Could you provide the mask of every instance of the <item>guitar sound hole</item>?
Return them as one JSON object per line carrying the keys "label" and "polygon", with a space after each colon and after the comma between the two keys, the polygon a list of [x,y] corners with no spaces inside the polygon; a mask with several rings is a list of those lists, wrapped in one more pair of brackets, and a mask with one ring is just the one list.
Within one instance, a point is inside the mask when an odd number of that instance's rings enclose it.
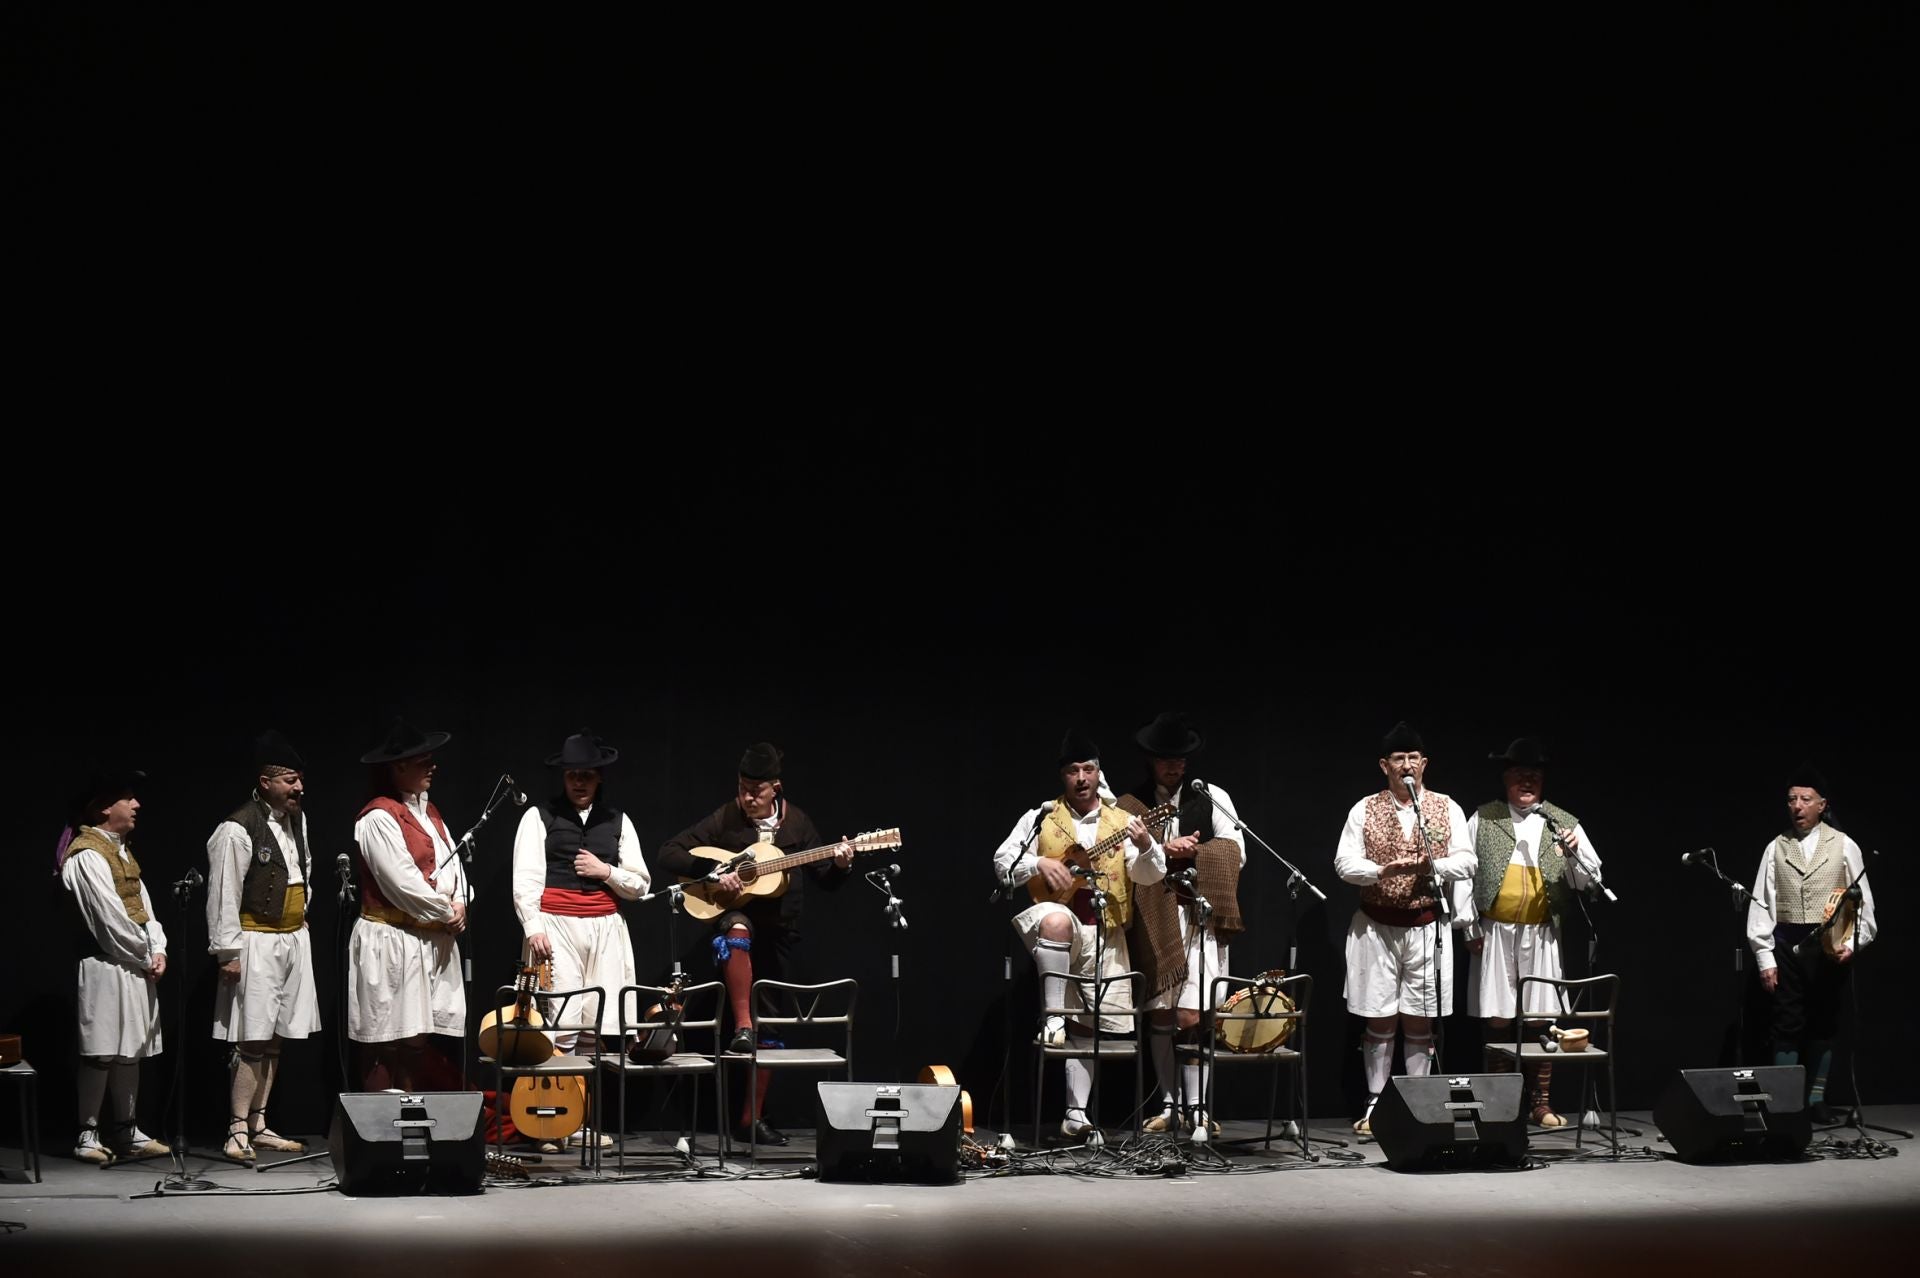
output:
{"label": "guitar sound hole", "polygon": [[734,867],[734,871],[742,881],[743,885],[751,884],[757,880],[759,873],[757,866],[750,858],[739,863]]}

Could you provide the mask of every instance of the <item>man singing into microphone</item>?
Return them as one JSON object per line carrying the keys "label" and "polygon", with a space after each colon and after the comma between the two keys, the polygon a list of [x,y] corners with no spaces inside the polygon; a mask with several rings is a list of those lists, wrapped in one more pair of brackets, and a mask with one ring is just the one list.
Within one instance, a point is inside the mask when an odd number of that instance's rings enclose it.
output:
{"label": "man singing into microphone", "polygon": [[1824,1126],[1838,1120],[1824,1099],[1839,1014],[1855,951],[1871,942],[1878,931],[1870,882],[1860,879],[1861,896],[1852,941],[1829,956],[1821,942],[1813,939],[1832,895],[1860,876],[1864,859],[1857,843],[1827,822],[1829,786],[1821,772],[1805,764],[1791,776],[1787,792],[1788,829],[1767,846],[1755,876],[1748,920],[1748,936],[1761,984],[1772,999],[1770,1031],[1776,1065],[1807,1063],[1811,1082],[1808,1103],[1811,1119]]}
{"label": "man singing into microphone", "polygon": [[[728,1051],[750,1053],[754,1047],[751,989],[755,976],[781,980],[798,941],[803,887],[807,879],[831,891],[846,879],[853,857],[852,846],[843,842],[832,858],[805,866],[800,874],[789,874],[785,893],[776,897],[747,895],[715,921],[714,951],[730,1001],[735,1029]],[[782,795],[783,753],[769,742],[750,745],[740,758],[735,798],[660,846],[656,859],[662,871],[688,878],[705,877],[716,863],[691,856],[691,848],[706,846],[738,853],[764,841],[787,853],[825,846],[812,820]],[[762,1071],[757,1084],[758,1113],[744,1094],[738,1130],[741,1139],[774,1146],[785,1145],[788,1138],[763,1119],[771,1071]],[[723,893],[740,893],[744,885],[737,874],[728,873],[716,882]]]}
{"label": "man singing into microphone", "polygon": [[222,1153],[236,1162],[255,1162],[257,1149],[299,1152],[305,1145],[278,1135],[266,1123],[266,1112],[285,1038],[307,1038],[321,1029],[306,914],[311,866],[304,811],[304,764],[294,747],[278,731],[268,730],[254,742],[254,789],[247,802],[219,824],[208,841],[207,916],[209,952],[220,966],[214,1006],[214,1036],[233,1045],[228,1062],[231,1121]]}
{"label": "man singing into microphone", "polygon": [[[1562,921],[1576,891],[1591,891],[1601,862],[1575,815],[1544,800],[1545,751],[1536,739],[1522,737],[1488,759],[1501,764],[1506,797],[1481,806],[1468,821],[1468,837],[1478,861],[1472,880],[1454,884],[1455,925],[1464,928],[1473,961],[1467,997],[1468,1014],[1486,1020],[1486,1042],[1512,1042],[1512,1018],[1524,1015],[1530,1029],[1543,1027],[1561,1010],[1551,987],[1528,986],[1527,1007],[1516,1011],[1521,977],[1563,978],[1561,947]],[[1549,1128],[1567,1125],[1550,1105],[1551,1063],[1542,1061],[1532,1068],[1531,1122]],[[1511,1071],[1513,1059],[1502,1054],[1493,1060],[1495,1070]]]}
{"label": "man singing into microphone", "polygon": [[[1228,973],[1228,939],[1244,930],[1237,901],[1237,881],[1246,858],[1241,834],[1215,807],[1233,811],[1231,799],[1222,788],[1187,776],[1187,758],[1201,749],[1205,740],[1183,713],[1166,712],[1135,733],[1135,742],[1148,757],[1149,774],[1131,793],[1121,796],[1117,806],[1139,818],[1159,804],[1174,803],[1179,812],[1160,837],[1169,877],[1136,885],[1134,939],[1150,997],[1150,1050],[1161,1095],[1160,1113],[1145,1120],[1146,1131],[1165,1132],[1183,1120],[1193,1141],[1204,1142],[1219,1131],[1205,1112],[1207,1081],[1203,1064],[1192,1061],[1176,1072],[1175,1035],[1192,1040],[1212,981]],[[1176,883],[1175,876],[1191,870],[1191,882]],[[1176,1111],[1176,1097],[1185,1094],[1185,1113]]]}
{"label": "man singing into microphone", "polygon": [[360,759],[370,766],[371,797],[361,811],[354,830],[360,863],[360,913],[349,942],[348,1038],[358,1044],[364,1090],[395,1088],[410,1092],[445,1088],[454,1072],[445,1057],[435,1054],[429,1035],[465,1037],[467,1004],[456,937],[466,929],[468,889],[462,865],[441,815],[427,797],[437,770],[434,753],[451,739],[447,732],[425,733],[397,716],[382,741]]}
{"label": "man singing into microphone", "polygon": [[[1158,882],[1167,871],[1163,851],[1141,819],[1101,800],[1099,749],[1078,729],[1068,731],[1059,751],[1060,797],[1023,815],[996,851],[993,866],[1000,882],[1018,884],[1038,876],[1049,896],[1016,915],[1011,923],[1033,958],[1045,1007],[1079,1008],[1077,1015],[1048,1017],[1041,1027],[1041,1043],[1091,1047],[1091,1013],[1086,1009],[1081,984],[1066,977],[1094,978],[1097,948],[1101,953],[1099,977],[1110,977],[1131,970],[1126,932],[1133,916],[1133,884]],[[1097,1133],[1086,1108],[1093,1078],[1085,1060],[1066,1059],[1066,1111],[1061,1134],[1076,1139]],[[1118,845],[1093,865],[1090,877],[1075,877],[1069,855],[1123,834]],[[1107,988],[1100,1013],[1128,1012],[1133,1006],[1132,991],[1118,981]],[[1103,1014],[1102,1033],[1126,1034],[1131,1028],[1129,1020]],[[1107,895],[1105,911],[1096,913],[1091,883],[1096,879]]]}
{"label": "man singing into microphone", "polygon": [[1372,1111],[1391,1075],[1392,1050],[1398,1029],[1405,1029],[1404,1063],[1408,1076],[1430,1074],[1434,1047],[1433,1017],[1452,1012],[1451,961],[1438,961],[1438,884],[1471,878],[1476,862],[1461,808],[1448,797],[1423,788],[1427,760],[1421,736],[1402,721],[1383,737],[1379,766],[1389,785],[1351,808],[1336,850],[1335,869],[1342,881],[1361,887],[1361,905],[1352,918],[1345,948],[1346,969],[1345,998],[1351,1012],[1368,1020],[1362,1046],[1367,1092],[1366,1110],[1353,1129],[1368,1134]]}
{"label": "man singing into microphone", "polygon": [[[618,909],[619,900],[632,900],[645,893],[651,881],[635,829],[625,812],[602,800],[602,770],[619,758],[619,752],[585,729],[565,739],[561,751],[547,758],[546,764],[560,772],[561,792],[524,814],[514,838],[512,900],[525,935],[525,957],[529,962],[551,962],[552,989],[569,990],[596,986],[607,992],[597,1032],[606,1040],[618,1038],[620,990],[636,982],[636,967],[630,932]],[[559,1050],[571,1053],[577,1047],[582,1027],[561,1027],[554,1037]],[[571,1138],[578,1145],[593,1137],[585,1126]],[[612,1140],[601,1134],[599,1144],[610,1148]]]}

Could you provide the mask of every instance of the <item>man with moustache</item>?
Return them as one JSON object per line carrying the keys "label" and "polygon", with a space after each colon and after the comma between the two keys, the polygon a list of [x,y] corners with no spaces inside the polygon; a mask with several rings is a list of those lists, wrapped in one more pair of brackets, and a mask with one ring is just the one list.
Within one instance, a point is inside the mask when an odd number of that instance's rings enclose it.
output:
{"label": "man with moustache", "polygon": [[371,797],[361,811],[354,829],[360,868],[360,914],[349,942],[348,1037],[357,1044],[364,1090],[400,1089],[412,1093],[452,1072],[432,1048],[428,1035],[465,1036],[466,1000],[456,939],[466,928],[469,889],[445,822],[428,798],[437,768],[434,753],[451,739],[447,732],[426,733],[396,716],[382,741],[360,759],[370,766]]}
{"label": "man with moustache", "polygon": [[[1562,922],[1576,891],[1591,891],[1601,862],[1577,816],[1544,800],[1546,753],[1536,738],[1519,738],[1489,760],[1501,764],[1505,798],[1482,805],[1468,820],[1468,837],[1477,857],[1473,878],[1453,884],[1457,926],[1462,926],[1472,961],[1467,998],[1468,1015],[1485,1019],[1485,1042],[1512,1042],[1512,1019],[1520,1014],[1531,1027],[1544,1025],[1561,1010],[1551,987],[1528,986],[1526,1007],[1518,1005],[1521,978],[1530,976],[1563,979]],[[1550,1129],[1567,1123],[1550,1105],[1551,1062],[1539,1061],[1531,1068],[1531,1122]],[[1511,1057],[1495,1056],[1495,1069],[1511,1069]]]}
{"label": "man with moustache", "polygon": [[[1161,1093],[1161,1112],[1145,1121],[1144,1130],[1164,1133],[1183,1120],[1194,1142],[1204,1142],[1219,1131],[1204,1110],[1208,1080],[1203,1062],[1191,1061],[1176,1071],[1175,1035],[1190,1037],[1196,1032],[1211,982],[1229,972],[1228,939],[1244,930],[1237,898],[1238,879],[1246,858],[1241,834],[1220,811],[1232,812],[1231,799],[1221,787],[1187,777],[1188,756],[1200,752],[1205,740],[1184,713],[1162,713],[1134,736],[1149,762],[1149,775],[1118,804],[1136,817],[1163,803],[1175,803],[1179,813],[1160,835],[1169,878],[1136,885],[1134,941],[1150,993],[1150,1050]],[[1173,882],[1173,876],[1191,867],[1195,883],[1184,887]],[[1211,908],[1206,918],[1199,915],[1195,891]],[[1176,1114],[1176,1097],[1185,1093],[1187,1112]]]}
{"label": "man with moustache", "polygon": [[[735,1029],[727,1050],[734,1053],[752,1052],[755,1043],[750,991],[755,977],[781,980],[800,936],[798,926],[806,880],[831,890],[845,880],[853,858],[853,848],[843,841],[832,858],[804,866],[801,875],[790,875],[785,892],[777,897],[743,896],[715,921],[714,951],[725,984]],[[738,853],[761,842],[771,842],[785,854],[826,845],[810,818],[783,795],[783,752],[764,740],[746,748],[739,762],[735,798],[662,845],[657,858],[662,871],[689,878],[705,877],[716,863],[689,855],[692,848],[706,846]],[[786,1145],[788,1139],[763,1118],[771,1072],[763,1070],[757,1085],[758,1109],[745,1097],[737,1130],[740,1139],[773,1146]],[[745,887],[737,873],[727,873],[717,881],[720,901],[730,900]]]}
{"label": "man with moustache", "polygon": [[[1081,984],[1066,977],[1094,978],[1098,949],[1101,979],[1131,970],[1127,931],[1133,917],[1134,885],[1157,883],[1167,873],[1164,851],[1140,818],[1102,800],[1099,749],[1081,730],[1073,729],[1064,736],[1057,759],[1061,796],[1022,815],[994,855],[995,876],[1010,888],[1037,876],[1052,895],[1069,894],[1064,902],[1042,901],[1022,910],[1011,923],[1033,959],[1044,1006],[1078,1008],[1073,1016],[1049,1016],[1041,1025],[1039,1041],[1046,1045],[1091,1046],[1093,1009],[1086,1009]],[[1065,1059],[1066,1109],[1060,1132],[1071,1138],[1098,1135],[1087,1109],[1093,1075],[1085,1059]],[[1076,879],[1070,868],[1074,855],[1122,832],[1127,837],[1092,868],[1109,897],[1104,911],[1096,913],[1090,879]],[[1109,986],[1099,1013],[1102,1033],[1126,1034],[1132,1028],[1128,1020],[1111,1014],[1131,1011],[1134,993],[1122,983]]]}
{"label": "man with moustache", "polygon": [[[146,775],[139,771],[97,772],[73,806],[73,815],[55,850],[59,875],[76,908],[80,926],[77,982],[79,1067],[76,1086],[80,1130],[73,1157],[102,1166],[121,1158],[166,1155],[171,1147],[142,1133],[135,1122],[140,1061],[163,1050],[156,984],[167,970],[167,937],[156,916],[130,843],[141,806],[134,792]],[[108,1119],[102,1136],[103,1108]]]}
{"label": "man with moustache", "polygon": [[229,1060],[230,1123],[222,1153],[234,1161],[253,1162],[258,1149],[299,1152],[305,1145],[278,1135],[266,1123],[266,1112],[286,1038],[307,1038],[320,1030],[306,909],[311,863],[304,810],[304,762],[284,735],[270,729],[255,740],[254,789],[249,800],[218,825],[208,841],[207,918],[210,952],[220,965],[214,1012],[214,1036],[233,1045]]}
{"label": "man with moustache", "polygon": [[1748,919],[1748,942],[1754,954],[1760,982],[1772,1000],[1770,1031],[1775,1065],[1807,1064],[1811,1083],[1807,1102],[1812,1120],[1825,1126],[1839,1120],[1824,1098],[1839,1018],[1856,951],[1872,942],[1878,930],[1870,882],[1860,878],[1860,899],[1852,941],[1830,956],[1817,941],[1798,954],[1795,949],[1817,932],[1832,893],[1848,886],[1863,872],[1863,856],[1859,845],[1828,822],[1830,785],[1819,769],[1804,763],[1789,779],[1787,790],[1788,829],[1767,846],[1755,877]]}
{"label": "man with moustache", "polygon": [[1345,996],[1350,1012],[1367,1020],[1362,1049],[1368,1100],[1354,1131],[1369,1134],[1371,1114],[1391,1075],[1392,1050],[1397,1032],[1405,1029],[1404,1063],[1408,1076],[1430,1074],[1434,1053],[1433,1018],[1452,1011],[1452,981],[1437,923],[1441,884],[1471,878],[1476,862],[1461,808],[1447,796],[1423,788],[1427,761],[1421,736],[1402,721],[1383,737],[1378,764],[1389,785],[1351,808],[1336,849],[1335,866],[1340,879],[1361,888],[1361,904],[1351,921],[1345,948],[1346,968]]}
{"label": "man with moustache", "polygon": [[[553,989],[567,990],[598,986],[607,993],[597,1028],[584,1033],[615,1041],[619,1033],[619,990],[636,983],[636,966],[630,933],[618,902],[637,898],[648,890],[650,878],[634,826],[623,810],[603,800],[602,770],[619,759],[619,753],[588,730],[569,736],[546,764],[560,772],[561,792],[524,814],[515,836],[511,894],[525,937],[524,956],[530,963],[551,962]],[[582,1030],[568,1027],[555,1032],[555,1044],[563,1053],[576,1050]],[[585,1126],[571,1138],[579,1145],[594,1137]],[[611,1148],[612,1139],[601,1133],[598,1143]]]}

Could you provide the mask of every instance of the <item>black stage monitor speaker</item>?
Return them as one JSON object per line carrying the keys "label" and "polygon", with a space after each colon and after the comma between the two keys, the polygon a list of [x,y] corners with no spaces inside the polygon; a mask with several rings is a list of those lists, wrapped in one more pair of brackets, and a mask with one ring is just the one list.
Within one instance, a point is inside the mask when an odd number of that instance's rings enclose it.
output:
{"label": "black stage monitor speaker", "polygon": [[1488,1166],[1514,1167],[1522,1164],[1529,1143],[1522,1113],[1523,1076],[1511,1074],[1395,1076],[1376,1104],[1371,1121],[1372,1133],[1391,1168],[1401,1171]]}
{"label": "black stage monitor speaker", "polygon": [[482,1189],[486,1150],[482,1125],[482,1093],[473,1091],[404,1095],[398,1092],[340,1093],[330,1132],[330,1150],[340,1192],[352,1195],[446,1193],[476,1193]]}
{"label": "black stage monitor speaker", "polygon": [[1795,1065],[1680,1070],[1664,1090],[1653,1112],[1654,1122],[1681,1160],[1691,1162],[1758,1158],[1792,1158],[1804,1152],[1811,1138],[1811,1121],[1803,1103],[1805,1082],[1803,1066]]}
{"label": "black stage monitor speaker", "polygon": [[925,1084],[882,1085],[823,1081],[817,1084],[815,1119],[817,1139],[818,1179],[823,1180],[903,1181],[948,1184],[959,1181],[958,1153],[961,1130],[960,1087]]}

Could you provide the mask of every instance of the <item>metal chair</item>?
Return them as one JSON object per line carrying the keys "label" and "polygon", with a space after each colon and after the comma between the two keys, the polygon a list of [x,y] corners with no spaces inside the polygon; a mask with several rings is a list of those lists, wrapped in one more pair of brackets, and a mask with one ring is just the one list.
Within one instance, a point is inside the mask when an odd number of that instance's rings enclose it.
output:
{"label": "metal chair", "polygon": [[[768,979],[755,979],[752,988],[752,1003],[755,1013],[752,1053],[723,1053],[721,1060],[746,1063],[749,1071],[749,1113],[758,1112],[758,1073],[760,1069],[785,1070],[810,1069],[844,1073],[846,1081],[852,1082],[853,1019],[858,995],[858,980],[846,978],[825,983],[808,985]],[[844,1047],[840,1050],[828,1047],[763,1047],[760,1040],[769,1029],[795,1030],[821,1026],[838,1027],[844,1032]],[[757,1164],[757,1125],[748,1123],[750,1159]],[[723,1123],[722,1149],[730,1148],[729,1126]]]}
{"label": "metal chair", "polygon": [[22,1149],[22,1175],[31,1175],[34,1183],[41,1183],[40,1146],[37,1093],[37,1073],[30,1063],[22,1060],[0,1068],[0,1077],[14,1081],[19,1093]]}
{"label": "metal chair", "polygon": [[[1592,1066],[1605,1068],[1609,1101],[1608,1135],[1612,1157],[1619,1157],[1619,1132],[1614,1063],[1615,1050],[1614,1027],[1619,975],[1605,974],[1577,981],[1531,976],[1521,978],[1516,1009],[1525,1009],[1528,985],[1554,986],[1560,1015],[1551,1020],[1573,1022],[1572,1028],[1588,1029],[1590,1045],[1583,1051],[1567,1052],[1547,1048],[1539,1041],[1540,1031],[1529,1041],[1528,1019],[1522,1011],[1513,1021],[1515,1036],[1513,1044],[1489,1043],[1485,1049],[1489,1062],[1496,1056],[1515,1060],[1517,1069],[1540,1063],[1585,1067],[1581,1121],[1575,1125],[1575,1149],[1581,1149],[1587,1111],[1598,1111]],[[1604,1029],[1604,1044],[1596,1031]]]}
{"label": "metal chair", "polygon": [[[500,1058],[479,1057],[482,1064],[493,1064],[496,1094],[502,1112],[507,1113],[511,1090],[509,1080],[575,1077],[584,1079],[588,1098],[582,1127],[593,1122],[598,1100],[597,1076],[601,1073],[604,1054],[599,1029],[604,1008],[604,989],[596,986],[564,991],[538,991],[538,998],[546,1024],[539,1027],[502,1020],[497,1029],[502,1058],[518,1058],[522,1036],[540,1034],[550,1041],[562,1033],[592,1033],[591,1055],[558,1054],[536,1065],[513,1065]],[[596,1132],[582,1142],[581,1166],[597,1172],[600,1167],[600,1150]],[[521,992],[512,985],[498,988],[495,1007],[513,1006]],[[503,1152],[503,1124],[495,1123],[495,1153]]]}
{"label": "metal chair", "polygon": [[[1281,1066],[1294,1068],[1296,1083],[1290,1102],[1297,1099],[1298,1139],[1301,1155],[1313,1160],[1308,1137],[1308,1078],[1305,1058],[1307,1021],[1314,980],[1309,974],[1291,975],[1273,985],[1295,1004],[1292,1011],[1283,1010],[1251,995],[1230,1012],[1221,1010],[1236,991],[1262,985],[1258,978],[1227,975],[1216,977],[1210,984],[1210,999],[1202,1014],[1201,1043],[1176,1045],[1177,1059],[1202,1059],[1208,1068],[1205,1108],[1208,1119],[1214,1117],[1218,1064],[1268,1064],[1272,1069],[1266,1132],[1262,1146],[1270,1150]],[[1276,1037],[1290,1021],[1292,1027],[1284,1044],[1267,1051],[1218,1053],[1220,1031],[1242,1030],[1258,1039],[1266,1028]]]}
{"label": "metal chair", "polygon": [[[1041,1144],[1042,1104],[1045,1065],[1050,1060],[1082,1059],[1095,1062],[1087,1117],[1097,1133],[1100,1063],[1131,1058],[1135,1062],[1133,1122],[1134,1133],[1139,1135],[1144,1105],[1144,1080],[1147,1067],[1143,1018],[1146,1014],[1141,996],[1145,977],[1136,970],[1103,977],[1067,975],[1061,983],[1079,986],[1085,1006],[1104,1008],[1110,987],[1123,981],[1130,985],[1133,996],[1131,1009],[1108,1009],[1093,1017],[1092,1041],[1085,1047],[1075,1045],[1071,1036],[1062,1045],[1049,1045],[1036,1037],[1036,1079],[1034,1089],[1034,1147]],[[1103,1017],[1131,1021],[1132,1038],[1117,1038],[1100,1027]],[[1083,1007],[1041,1007],[1041,1018],[1057,1016],[1069,1018],[1088,1015]],[[1094,998],[1086,999],[1090,988]]]}
{"label": "metal chair", "polygon": [[[667,1002],[668,988],[648,985],[629,985],[619,992],[620,1054],[602,1058],[602,1064],[619,1090],[616,1166],[624,1171],[627,1129],[627,1082],[635,1078],[691,1076],[694,1090],[688,1112],[692,1116],[680,1133],[689,1140],[686,1156],[692,1160],[696,1151],[700,1076],[712,1075],[715,1081],[717,1150],[721,1168],[725,1169],[724,1143],[726,1103],[725,1073],[717,1067],[721,1052],[719,1012],[725,985],[718,980],[682,988],[680,996],[683,1012],[672,1020],[680,1038],[674,1054],[660,1061],[635,1062],[627,1054],[638,1036],[662,1024],[646,1019],[646,1009]],[[692,1050],[689,1032],[697,1034],[705,1050]]]}

